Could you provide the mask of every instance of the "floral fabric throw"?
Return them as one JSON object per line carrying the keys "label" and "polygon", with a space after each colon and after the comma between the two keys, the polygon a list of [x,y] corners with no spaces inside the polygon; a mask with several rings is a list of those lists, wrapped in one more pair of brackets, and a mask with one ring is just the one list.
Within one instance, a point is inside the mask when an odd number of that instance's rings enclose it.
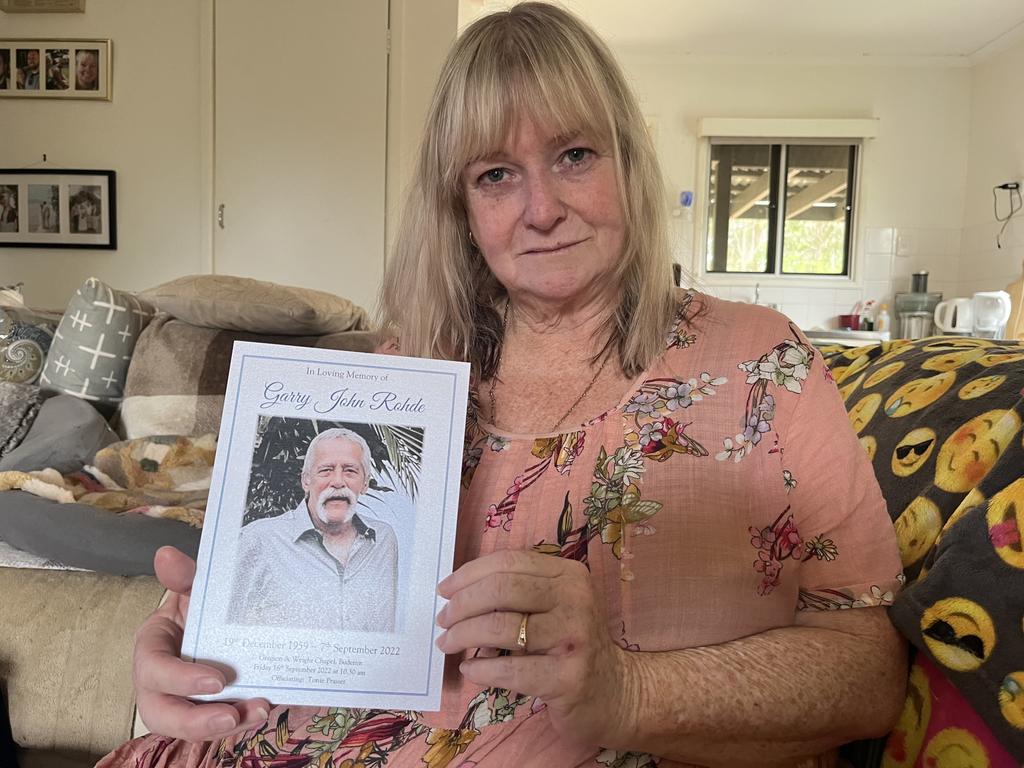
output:
{"label": "floral fabric throw", "polygon": [[[843,609],[890,604],[902,576],[893,529],[866,456],[849,425],[843,402],[820,356],[784,317],[764,308],[683,293],[676,325],[667,332],[667,350],[608,411],[569,431],[551,435],[507,435],[478,420],[473,396],[468,415],[455,566],[496,550],[519,548],[584,562],[604,600],[609,632],[622,646],[635,651],[662,651],[714,644],[793,624],[797,611]],[[460,678],[454,657],[447,666],[442,712],[419,713],[276,707],[264,727],[220,743],[196,745],[150,736],[125,745],[100,763],[100,768],[119,766],[367,766],[583,766],[609,768],[677,765],[652,756],[571,745],[554,733],[542,702],[514,691],[476,688]]]}

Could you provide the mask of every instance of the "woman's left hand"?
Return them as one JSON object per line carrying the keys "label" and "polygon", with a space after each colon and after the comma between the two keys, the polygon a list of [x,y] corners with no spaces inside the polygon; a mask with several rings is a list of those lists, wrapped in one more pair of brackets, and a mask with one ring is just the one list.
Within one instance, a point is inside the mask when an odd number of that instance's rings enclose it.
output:
{"label": "woman's left hand", "polygon": [[[637,710],[631,699],[638,680],[631,672],[632,654],[613,643],[587,567],[576,561],[527,551],[503,551],[490,554],[465,564],[439,584],[438,593],[449,601],[436,618],[444,630],[436,644],[446,654],[457,654],[469,649],[504,649],[525,654],[466,659],[459,667],[464,676],[478,685],[503,688],[540,698],[547,706],[553,724],[563,736],[589,745],[615,746],[618,734],[629,734],[629,722]],[[528,616],[526,648],[517,644],[524,615]]]}

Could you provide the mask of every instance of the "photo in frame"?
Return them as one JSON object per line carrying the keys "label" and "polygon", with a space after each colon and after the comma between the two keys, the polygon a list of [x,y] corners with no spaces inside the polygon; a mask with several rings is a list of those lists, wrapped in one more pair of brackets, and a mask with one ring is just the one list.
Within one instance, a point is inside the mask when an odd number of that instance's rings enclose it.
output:
{"label": "photo in frame", "polygon": [[27,39],[0,39],[0,98],[48,98],[110,100],[112,93],[112,42],[108,39]]}
{"label": "photo in frame", "polygon": [[116,175],[114,171],[101,170],[0,169],[0,247],[81,248],[115,250],[117,245],[116,218]]}

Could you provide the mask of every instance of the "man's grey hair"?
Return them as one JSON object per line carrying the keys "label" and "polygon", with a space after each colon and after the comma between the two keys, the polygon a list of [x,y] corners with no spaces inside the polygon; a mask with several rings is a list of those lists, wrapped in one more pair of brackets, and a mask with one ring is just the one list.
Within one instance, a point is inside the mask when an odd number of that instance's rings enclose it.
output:
{"label": "man's grey hair", "polygon": [[331,428],[321,432],[310,441],[305,454],[302,473],[307,476],[311,471],[315,447],[321,442],[327,440],[348,440],[359,446],[362,452],[362,461],[365,477],[368,483],[372,476],[371,461],[371,452],[369,446],[363,437],[354,431],[344,428]]}

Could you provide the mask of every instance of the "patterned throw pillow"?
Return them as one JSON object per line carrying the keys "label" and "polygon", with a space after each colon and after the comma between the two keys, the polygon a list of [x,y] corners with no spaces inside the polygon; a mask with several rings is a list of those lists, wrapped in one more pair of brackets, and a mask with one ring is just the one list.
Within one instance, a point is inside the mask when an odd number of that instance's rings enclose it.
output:
{"label": "patterned throw pillow", "polygon": [[42,388],[76,396],[102,405],[115,406],[121,402],[128,367],[138,336],[154,315],[152,306],[129,293],[115,290],[95,278],[89,278],[73,296],[60,322],[41,377]]}
{"label": "patterned throw pillow", "polygon": [[0,306],[0,381],[24,384],[33,384],[38,380],[60,318],[59,313],[50,313],[13,306]]}

